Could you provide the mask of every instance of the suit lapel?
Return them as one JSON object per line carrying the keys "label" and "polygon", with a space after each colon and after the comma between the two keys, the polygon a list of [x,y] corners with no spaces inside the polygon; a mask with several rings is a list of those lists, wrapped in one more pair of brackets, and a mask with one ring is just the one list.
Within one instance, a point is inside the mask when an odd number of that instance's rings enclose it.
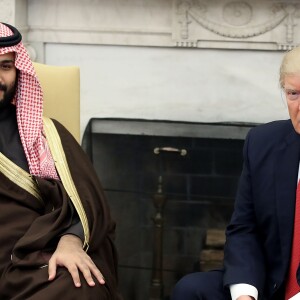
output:
{"label": "suit lapel", "polygon": [[293,130],[287,137],[284,144],[278,149],[276,158],[275,185],[276,197],[277,211],[282,251],[282,256],[285,263],[288,263],[288,259],[290,255],[293,231],[294,214],[298,172],[299,164],[299,149],[300,151],[299,135]]}

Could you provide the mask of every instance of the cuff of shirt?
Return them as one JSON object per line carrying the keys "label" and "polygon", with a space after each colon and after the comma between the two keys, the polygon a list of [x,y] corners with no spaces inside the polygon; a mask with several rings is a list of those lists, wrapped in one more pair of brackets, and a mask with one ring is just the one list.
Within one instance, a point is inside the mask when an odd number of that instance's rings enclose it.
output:
{"label": "cuff of shirt", "polygon": [[84,232],[83,227],[81,222],[80,221],[76,223],[70,226],[70,227],[60,234],[60,236],[62,236],[68,234],[72,234],[80,238],[83,243],[84,241]]}
{"label": "cuff of shirt", "polygon": [[257,300],[258,296],[258,290],[253,286],[248,284],[244,284],[242,283],[240,284],[236,284],[230,285],[230,291],[232,300],[236,300],[239,297],[243,295],[247,295],[252,297],[256,300]]}

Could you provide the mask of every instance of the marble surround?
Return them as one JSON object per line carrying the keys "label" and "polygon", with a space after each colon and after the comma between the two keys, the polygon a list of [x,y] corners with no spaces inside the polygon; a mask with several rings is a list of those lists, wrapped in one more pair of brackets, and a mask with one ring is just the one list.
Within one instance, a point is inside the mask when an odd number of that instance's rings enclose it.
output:
{"label": "marble surround", "polygon": [[[72,0],[28,0],[28,23],[30,27],[29,38],[33,41],[39,41],[59,43],[77,43],[149,46],[177,47],[217,48],[226,49],[249,49],[274,50],[289,49],[300,42],[300,34],[298,22],[300,16],[299,1],[255,0],[250,1],[240,0],[161,0],[120,0],[116,1],[104,0]],[[1,0],[8,6],[9,1]],[[23,2],[27,2],[20,0],[15,3]]]}
{"label": "marble surround", "polygon": [[286,108],[283,104],[277,82],[279,65],[283,52],[300,43],[300,2],[293,0],[280,1],[273,0],[113,0],[0,0],[0,20],[16,25],[22,32],[24,40],[32,58],[37,61],[52,64],[73,64],[81,66],[81,124],[82,132],[90,117],[122,117],[212,122],[248,122],[261,123],[287,116]]}

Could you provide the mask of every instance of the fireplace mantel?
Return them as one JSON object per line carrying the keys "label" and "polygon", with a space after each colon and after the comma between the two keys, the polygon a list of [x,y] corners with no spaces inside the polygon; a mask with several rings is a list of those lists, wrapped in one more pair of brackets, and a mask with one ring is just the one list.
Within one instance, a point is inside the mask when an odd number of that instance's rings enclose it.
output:
{"label": "fireplace mantel", "polygon": [[1,8],[0,19],[5,22],[10,22],[22,28],[24,36],[39,51],[37,43],[63,43],[144,46],[199,48],[277,50],[287,50],[300,43],[299,2],[294,0],[279,1],[275,0],[250,0],[229,1],[217,0],[212,1],[198,0],[157,0],[151,1],[143,0],[137,1],[131,0],[124,3],[120,1],[101,0],[97,1],[89,0],[72,0],[72,10],[70,10],[70,1],[66,0],[0,0]]}
{"label": "fireplace mantel", "polygon": [[119,134],[155,136],[167,136],[201,138],[233,139],[239,139],[243,140],[250,128],[251,128],[259,124],[251,123],[211,123],[191,122],[160,120],[132,119],[110,118],[92,118],[87,125],[86,134]]}

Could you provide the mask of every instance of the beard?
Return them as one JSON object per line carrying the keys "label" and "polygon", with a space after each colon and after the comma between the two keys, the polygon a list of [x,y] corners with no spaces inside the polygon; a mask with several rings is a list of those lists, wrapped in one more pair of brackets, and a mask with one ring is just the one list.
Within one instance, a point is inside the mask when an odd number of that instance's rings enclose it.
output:
{"label": "beard", "polygon": [[0,98],[0,109],[2,109],[10,105],[12,102],[15,96],[16,90],[16,81],[9,87],[8,87],[5,85],[0,84],[0,91],[3,91],[3,96],[1,100]]}

